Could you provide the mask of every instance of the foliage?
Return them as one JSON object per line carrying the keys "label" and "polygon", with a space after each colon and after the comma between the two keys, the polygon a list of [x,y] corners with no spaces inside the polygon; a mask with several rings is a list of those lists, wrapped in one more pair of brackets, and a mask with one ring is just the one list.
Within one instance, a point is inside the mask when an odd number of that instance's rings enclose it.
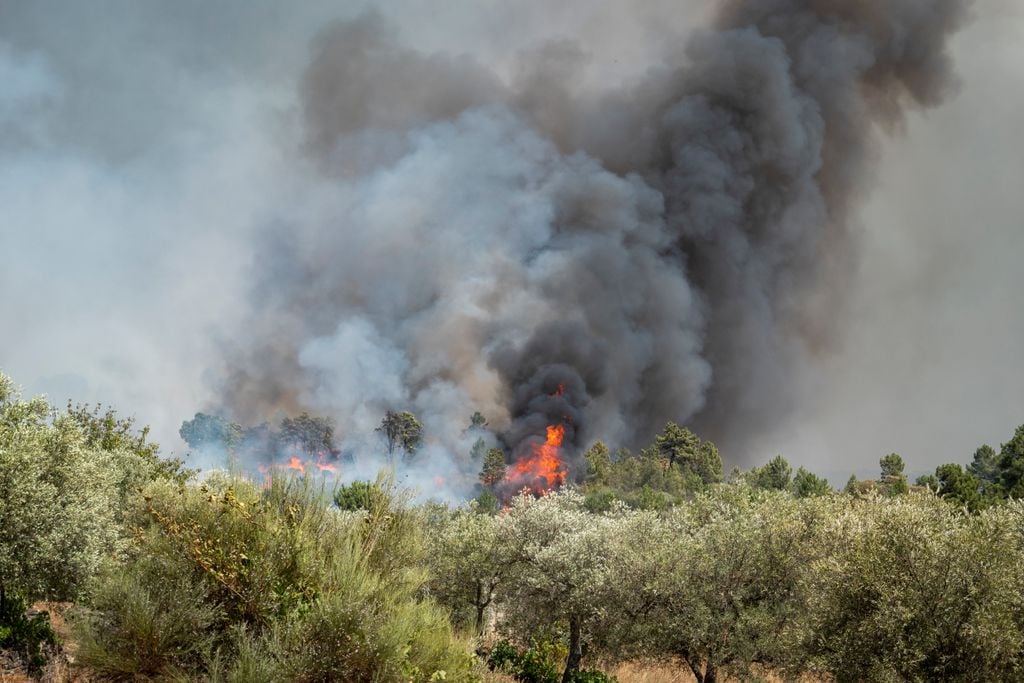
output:
{"label": "foliage", "polygon": [[588,465],[588,478],[598,485],[603,485],[607,483],[609,472],[611,465],[611,455],[606,445],[599,440],[584,453],[584,458]]}
{"label": "foliage", "polygon": [[334,502],[340,509],[348,511],[372,510],[376,507],[384,504],[387,500],[387,492],[380,484],[357,480],[347,485],[341,485],[335,490],[333,498]]}
{"label": "foliage", "polygon": [[991,446],[984,444],[975,451],[972,461],[967,468],[969,473],[982,482],[982,492],[986,497],[990,497],[998,493],[998,486],[1001,477],[999,456]]}
{"label": "foliage", "polygon": [[596,482],[586,489],[606,488],[613,493],[614,497],[633,506],[649,506],[663,507],[686,498],[706,485],[697,475],[678,467],[669,467],[667,460],[661,457],[655,449],[649,447],[635,456],[624,450],[611,462],[606,477],[606,484],[602,486]]}
{"label": "foliage", "polygon": [[971,511],[976,511],[984,505],[983,500],[980,481],[958,464],[953,463],[938,466],[934,475],[938,486],[937,491],[941,497],[964,507]]}
{"label": "foliage", "polygon": [[1002,445],[999,455],[1000,487],[1003,494],[1016,499],[1024,498],[1024,425],[1020,425],[1016,430],[1012,439]]}
{"label": "foliage", "polygon": [[906,494],[909,489],[904,471],[905,467],[902,457],[895,453],[891,453],[880,459],[881,476],[879,481],[880,489],[885,495],[893,496]]}
{"label": "foliage", "polygon": [[98,405],[92,408],[83,404],[72,406],[69,401],[65,417],[75,423],[83,434],[85,447],[104,451],[111,454],[119,477],[118,484],[122,505],[128,493],[133,493],[150,481],[157,479],[168,479],[182,485],[196,473],[192,470],[185,468],[182,459],[160,457],[158,444],[148,441],[149,427],[136,428],[135,419],[121,417],[112,409],[102,410]]}
{"label": "foliage", "polygon": [[304,453],[311,455],[337,456],[339,452],[334,443],[334,424],[331,418],[312,416],[305,411],[298,416],[293,418],[286,417],[282,420],[280,432],[280,442],[299,449]]}
{"label": "foliage", "polygon": [[699,681],[714,680],[721,669],[739,677],[749,677],[752,663],[766,663],[774,667],[794,666],[800,655],[793,642],[799,640],[805,611],[800,582],[801,568],[813,562],[820,552],[819,521],[828,503],[826,499],[809,499],[804,504],[783,493],[759,494],[740,484],[734,487],[717,489],[697,498],[691,506],[674,509],[658,540],[663,571],[652,573],[656,578],[646,590],[651,592],[649,646],[656,652],[669,652],[686,661]]}
{"label": "foliage", "polygon": [[506,639],[502,639],[497,642],[492,649],[487,658],[488,666],[492,669],[511,673],[515,670],[520,655],[519,650]]}
{"label": "foliage", "polygon": [[518,649],[507,640],[500,640],[494,647],[488,657],[488,665],[491,669],[507,673],[523,683],[558,683],[561,678],[558,671],[559,661],[558,648],[548,641],[534,642],[525,650]]}
{"label": "foliage", "polygon": [[656,437],[654,447],[660,456],[667,460],[669,468],[677,467],[696,476],[705,484],[722,481],[722,462],[716,446],[709,441],[703,441],[688,429],[681,427],[673,422],[668,422],[663,433]]}
{"label": "foliage", "polygon": [[491,597],[496,629],[512,642],[527,643],[540,636],[565,648],[565,680],[572,680],[584,657],[613,662],[628,658],[680,658],[700,681],[714,681],[725,675],[749,680],[765,668],[795,677],[808,672],[824,672],[840,680],[1013,680],[1020,676],[1024,621],[1024,580],[1017,569],[1024,560],[1024,504],[1016,503],[971,514],[934,496],[917,494],[890,497],[868,488],[856,497],[812,495],[801,498],[788,491],[758,490],[742,479],[733,484],[716,486],[667,510],[633,510],[613,500],[592,513],[599,488],[583,497],[569,489],[540,498],[518,497],[501,516],[472,519],[471,511],[456,511],[438,521],[447,537],[443,545],[432,546],[435,581],[453,581],[435,594],[462,595],[460,610],[450,598],[442,599],[454,614],[472,615],[475,581],[486,573],[457,574],[472,566],[503,573]]}
{"label": "foliage", "polygon": [[494,602],[497,590],[510,578],[516,567],[502,542],[508,526],[508,518],[479,513],[474,508],[458,510],[443,519],[430,532],[431,594],[448,609],[454,623],[464,627],[472,627],[476,634],[484,633],[486,612]]}
{"label": "foliage", "polygon": [[503,519],[502,537],[508,563],[516,568],[514,579],[502,584],[503,628],[519,634],[536,634],[550,631],[564,643],[568,652],[565,668],[569,673],[579,669],[584,650],[594,654],[614,645],[606,639],[616,615],[605,606],[618,588],[618,579],[609,560],[612,539],[617,537],[616,528],[626,517],[619,515],[592,515],[585,509],[583,496],[573,490],[538,498],[522,495],[512,500]]}
{"label": "foliage", "polygon": [[476,512],[483,514],[496,514],[500,508],[500,502],[496,495],[489,489],[483,489],[474,501],[476,505]]}
{"label": "foliage", "polygon": [[504,479],[506,472],[506,467],[505,454],[499,448],[491,448],[486,454],[479,477],[482,484],[489,487],[493,487]]}
{"label": "foliage", "polygon": [[651,446],[634,455],[624,448],[613,455],[603,443],[597,442],[583,454],[587,465],[582,484],[589,498],[588,509],[599,511],[609,509],[611,500],[619,500],[632,507],[643,509],[665,509],[722,480],[722,466],[717,447],[709,441],[703,441],[689,430],[670,422]]}
{"label": "foliage", "polygon": [[800,498],[827,495],[833,491],[827,480],[816,475],[801,466],[793,478],[791,485],[791,489],[796,496]]}
{"label": "foliage", "polygon": [[197,449],[212,446],[227,449],[237,446],[242,438],[242,429],[240,425],[229,421],[221,417],[200,412],[196,412],[192,420],[184,421],[179,430],[179,436],[192,448]]}
{"label": "foliage", "polygon": [[852,499],[824,519],[826,552],[808,568],[803,583],[808,596],[808,639],[805,645],[819,667],[831,672],[839,681],[1004,680],[1020,678],[1022,598],[1019,564],[1021,560],[1021,507],[1017,504],[969,515],[930,496],[913,495],[894,499]]}
{"label": "foliage", "polygon": [[0,375],[0,594],[19,594],[31,600],[46,596],[55,599],[73,599],[96,570],[102,558],[116,549],[119,534],[115,524],[119,480],[126,476],[118,465],[135,459],[133,454],[122,450],[108,452],[90,444],[77,420],[62,414],[49,422],[50,408],[42,399],[20,400],[15,393],[13,384],[6,376]]}
{"label": "foliage", "polygon": [[477,438],[470,450],[470,458],[474,461],[482,461],[488,450],[486,441],[481,437]]}
{"label": "foliage", "polygon": [[0,594],[0,649],[13,650],[25,661],[30,671],[37,672],[46,662],[46,646],[55,646],[57,642],[56,635],[51,627],[48,614],[44,612],[28,615],[26,602],[18,596]]}
{"label": "foliage", "polygon": [[482,430],[487,428],[488,422],[481,412],[475,411],[470,417],[469,430]]}
{"label": "foliage", "polygon": [[82,660],[109,677],[209,677],[215,672],[244,681],[243,671],[262,671],[272,680],[428,680],[435,674],[457,678],[468,672],[469,660],[461,644],[453,639],[443,610],[419,595],[426,577],[418,565],[422,554],[416,513],[402,506],[389,492],[378,508],[345,513],[329,505],[326,494],[306,480],[272,477],[266,489],[240,479],[217,477],[198,487],[150,486],[138,515],[135,544],[127,563],[104,574],[97,584],[93,612],[81,622]]}
{"label": "foliage", "polygon": [[[949,462],[917,480],[932,491],[908,490],[903,459],[894,453],[881,459],[878,481],[849,481],[847,496],[834,495],[827,481],[800,467],[795,474],[782,456],[721,483],[721,460],[715,446],[673,423],[636,455],[597,443],[585,452],[580,485],[537,498],[523,494],[501,509],[491,487],[505,477],[505,456],[480,437],[473,446],[482,467],[479,499],[456,510],[439,504],[415,507],[386,480],[353,482],[330,491],[310,480],[271,476],[265,486],[222,474],[194,483],[178,463],[161,460],[146,431],[108,410],[78,406],[58,414],[44,400],[20,400],[10,380],[0,374],[0,647],[16,647],[38,665],[53,637],[45,618],[26,616],[25,602],[41,597],[77,599],[78,657],[104,679],[252,681],[400,681],[473,680],[469,639],[498,633],[487,664],[525,681],[610,682],[604,673],[583,668],[632,658],[683,661],[703,683],[730,677],[749,681],[768,671],[793,679],[809,673],[838,681],[1019,680],[1024,676],[1024,504],[1024,426],[997,451],[981,446],[967,466]],[[190,443],[273,449],[287,443],[312,452],[334,453],[332,423],[305,414],[284,420],[278,433],[266,425],[248,430],[199,412],[181,430]],[[380,427],[394,450],[412,452],[423,435],[411,413],[389,413]],[[477,413],[469,429],[487,427]]]}
{"label": "foliage", "polygon": [[403,450],[408,457],[413,454],[422,442],[422,436],[423,426],[413,413],[407,411],[399,412],[387,411],[380,425],[375,430],[384,436],[388,456],[393,457],[396,450]]}
{"label": "foliage", "polygon": [[782,455],[778,455],[765,465],[753,469],[749,478],[751,485],[758,489],[786,491],[790,486],[792,478],[792,468]]}

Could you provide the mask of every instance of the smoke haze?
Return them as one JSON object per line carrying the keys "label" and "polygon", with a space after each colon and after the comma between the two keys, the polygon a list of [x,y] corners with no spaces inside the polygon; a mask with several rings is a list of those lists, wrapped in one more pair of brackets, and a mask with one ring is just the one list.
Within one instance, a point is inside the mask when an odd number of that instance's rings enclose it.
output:
{"label": "smoke haze", "polygon": [[422,418],[429,439],[411,481],[449,480],[470,469],[468,415],[482,411],[506,447],[519,451],[553,421],[568,423],[567,444],[643,445],[671,418],[720,443],[728,464],[754,465],[778,451],[832,477],[874,471],[879,455],[900,450],[913,470],[968,457],[977,444],[1007,437],[1024,413],[1016,339],[1024,338],[1024,316],[1012,278],[1022,160],[1009,151],[1015,104],[1001,86],[1021,77],[1020,12],[1008,4],[978,2],[969,26],[966,2],[749,1],[687,5],[599,3],[496,3],[307,5],[289,12],[270,4],[108,3],[107,12],[36,4],[0,7],[0,198],[5,206],[1,365],[30,391],[109,402],[155,425],[166,448],[181,449],[176,427],[200,408],[252,424],[305,410],[334,418],[347,453],[379,450],[373,430],[385,410],[411,410]]}

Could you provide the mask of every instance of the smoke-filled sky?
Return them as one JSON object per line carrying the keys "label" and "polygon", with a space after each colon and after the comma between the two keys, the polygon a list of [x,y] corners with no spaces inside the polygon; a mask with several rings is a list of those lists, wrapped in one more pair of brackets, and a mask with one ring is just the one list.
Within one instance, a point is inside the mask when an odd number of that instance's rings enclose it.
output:
{"label": "smoke-filled sky", "polygon": [[1024,248],[1024,153],[1016,128],[1024,103],[1024,10],[1014,0],[977,0],[967,14],[956,0],[865,2],[857,10],[829,0],[646,2],[403,2],[374,3],[0,2],[0,367],[32,393],[108,403],[152,426],[167,451],[183,451],[176,428],[200,408],[252,423],[305,409],[334,417],[344,438],[362,444],[385,409],[412,409],[422,416],[437,453],[466,448],[462,431],[471,410],[483,410],[510,448],[568,414],[578,448],[597,438],[637,446],[668,418],[690,423],[721,444],[727,464],[755,465],[778,452],[841,483],[849,473],[871,474],[884,453],[901,452],[913,473],[969,457],[978,443],[1005,440],[1024,419],[1024,306],[1018,263]]}

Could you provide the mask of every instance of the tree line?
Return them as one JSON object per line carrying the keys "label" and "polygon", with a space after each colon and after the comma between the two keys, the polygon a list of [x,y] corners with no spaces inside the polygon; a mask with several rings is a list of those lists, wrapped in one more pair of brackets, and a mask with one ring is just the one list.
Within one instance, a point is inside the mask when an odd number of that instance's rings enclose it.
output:
{"label": "tree line", "polygon": [[[600,683],[617,661],[674,661],[705,683],[731,677],[826,675],[838,680],[1019,680],[1024,673],[1024,513],[1013,482],[1024,455],[1024,426],[998,451],[989,448],[958,474],[946,466],[910,485],[899,455],[884,456],[877,480],[851,480],[842,492],[779,456],[751,470],[724,473],[718,449],[684,427],[672,424],[636,454],[596,444],[587,450],[574,484],[544,496],[519,495],[496,506],[487,497],[506,456],[480,447],[480,497],[463,506],[415,503],[385,479],[333,487],[324,480],[273,473],[259,483],[229,472],[199,477],[177,461],[163,459],[143,428],[109,410],[21,399],[10,380],[0,374],[0,645],[37,667],[59,650],[47,621],[25,609],[37,599],[69,600],[79,663],[98,679],[423,681],[487,681],[492,668],[526,681]],[[263,430],[318,452],[331,445],[332,433],[310,416]],[[190,437],[242,444],[247,431],[223,421],[191,420]],[[395,453],[407,452],[396,431]],[[469,427],[487,429],[478,414]]]}

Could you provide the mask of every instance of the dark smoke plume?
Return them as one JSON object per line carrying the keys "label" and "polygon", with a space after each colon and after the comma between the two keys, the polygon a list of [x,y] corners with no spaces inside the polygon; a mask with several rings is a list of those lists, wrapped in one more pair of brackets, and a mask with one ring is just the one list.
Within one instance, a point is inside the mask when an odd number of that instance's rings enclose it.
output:
{"label": "dark smoke plume", "polygon": [[714,24],[628,87],[593,92],[575,85],[584,53],[571,44],[547,44],[525,55],[507,78],[466,56],[424,55],[403,46],[383,18],[373,15],[332,26],[318,38],[302,87],[307,153],[321,182],[267,232],[255,266],[254,308],[244,341],[229,349],[223,399],[236,418],[256,422],[270,414],[305,409],[337,417],[340,436],[368,434],[386,409],[409,409],[421,416],[440,453],[466,450],[465,418],[481,409],[513,452],[554,421],[568,424],[566,444],[578,450],[599,437],[629,447],[644,444],[669,420],[693,424],[735,461],[745,458],[744,445],[782,415],[794,399],[792,373],[802,357],[828,346],[857,253],[857,228],[850,211],[868,182],[878,131],[895,128],[908,108],[936,106],[953,85],[945,42],[966,18],[966,0],[735,0],[722,3]]}

